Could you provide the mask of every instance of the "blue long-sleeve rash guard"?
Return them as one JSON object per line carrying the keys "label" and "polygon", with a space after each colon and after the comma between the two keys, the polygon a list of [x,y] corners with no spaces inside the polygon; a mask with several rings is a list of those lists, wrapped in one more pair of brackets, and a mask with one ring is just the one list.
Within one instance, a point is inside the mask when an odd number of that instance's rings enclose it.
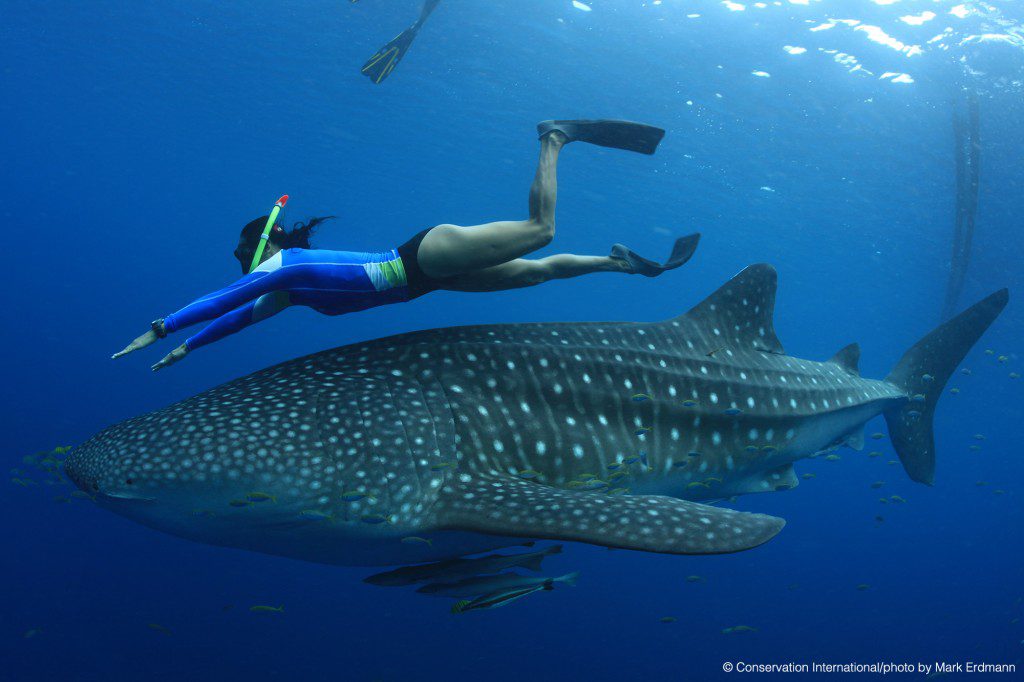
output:
{"label": "blue long-sleeve rash guard", "polygon": [[374,253],[302,249],[294,248],[281,251],[229,286],[198,299],[164,319],[164,327],[168,334],[209,319],[214,321],[185,342],[188,349],[193,350],[236,332],[253,323],[267,318],[289,305],[303,305],[329,315],[338,315],[386,304],[405,301],[409,299],[405,268],[396,250]]}

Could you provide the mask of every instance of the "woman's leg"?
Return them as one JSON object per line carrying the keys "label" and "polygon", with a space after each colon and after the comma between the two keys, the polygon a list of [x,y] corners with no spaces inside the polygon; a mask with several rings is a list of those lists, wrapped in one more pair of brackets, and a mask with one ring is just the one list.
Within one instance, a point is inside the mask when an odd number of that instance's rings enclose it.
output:
{"label": "woman's leg", "polygon": [[557,186],[556,171],[558,156],[567,139],[560,131],[554,131],[541,138],[541,150],[535,177],[530,189],[529,202],[530,219],[523,221],[502,221],[473,226],[438,225],[429,231],[420,244],[417,257],[424,273],[435,279],[448,278],[475,272],[514,260],[545,246],[553,239],[555,228],[555,210]]}
{"label": "woman's leg", "polygon": [[559,254],[535,260],[520,259],[445,280],[439,284],[444,290],[481,292],[504,290],[534,286],[555,279],[571,278],[597,272],[618,272],[630,274],[634,272],[628,263],[620,259],[600,256],[584,256],[568,254]]}

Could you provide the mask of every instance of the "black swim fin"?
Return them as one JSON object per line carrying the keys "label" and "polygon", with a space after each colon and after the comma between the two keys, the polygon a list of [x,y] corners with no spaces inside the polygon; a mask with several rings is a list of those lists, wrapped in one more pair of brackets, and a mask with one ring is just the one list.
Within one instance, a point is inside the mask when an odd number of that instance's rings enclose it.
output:
{"label": "black swim fin", "polygon": [[426,19],[437,6],[441,0],[425,0],[419,19],[411,26],[382,47],[362,66],[361,72],[372,80],[375,84],[379,84],[385,80],[397,66],[408,50]]}
{"label": "black swim fin", "polygon": [[622,244],[614,244],[609,257],[626,261],[631,266],[633,274],[641,274],[648,277],[655,277],[665,272],[679,267],[686,263],[693,255],[699,242],[700,234],[696,233],[676,240],[672,252],[663,265],[640,256]]}
{"label": "black swim fin", "polygon": [[665,133],[663,129],[640,123],[618,120],[550,120],[541,122],[537,126],[539,137],[543,138],[547,134],[556,130],[562,133],[571,141],[582,141],[597,145],[648,154],[653,154]]}

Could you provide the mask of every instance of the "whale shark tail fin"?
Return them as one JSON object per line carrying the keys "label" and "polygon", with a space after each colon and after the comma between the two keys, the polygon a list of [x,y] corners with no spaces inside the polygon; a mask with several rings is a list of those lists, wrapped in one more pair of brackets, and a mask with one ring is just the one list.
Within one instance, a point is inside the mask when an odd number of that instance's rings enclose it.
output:
{"label": "whale shark tail fin", "polygon": [[907,394],[910,400],[889,409],[884,413],[893,445],[906,471],[912,480],[930,485],[934,482],[935,458],[932,427],[935,407],[947,381],[970,349],[998,316],[1008,302],[1008,290],[1002,288],[933,330],[906,352],[886,380]]}

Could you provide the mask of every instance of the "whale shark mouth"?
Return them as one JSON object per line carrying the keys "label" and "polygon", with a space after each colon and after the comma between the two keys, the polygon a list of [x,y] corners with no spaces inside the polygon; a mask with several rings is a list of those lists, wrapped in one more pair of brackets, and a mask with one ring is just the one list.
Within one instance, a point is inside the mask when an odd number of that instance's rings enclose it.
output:
{"label": "whale shark mouth", "polygon": [[100,492],[96,494],[101,497],[122,501],[145,502],[149,503],[156,502],[156,498],[152,497],[129,493],[111,492]]}

